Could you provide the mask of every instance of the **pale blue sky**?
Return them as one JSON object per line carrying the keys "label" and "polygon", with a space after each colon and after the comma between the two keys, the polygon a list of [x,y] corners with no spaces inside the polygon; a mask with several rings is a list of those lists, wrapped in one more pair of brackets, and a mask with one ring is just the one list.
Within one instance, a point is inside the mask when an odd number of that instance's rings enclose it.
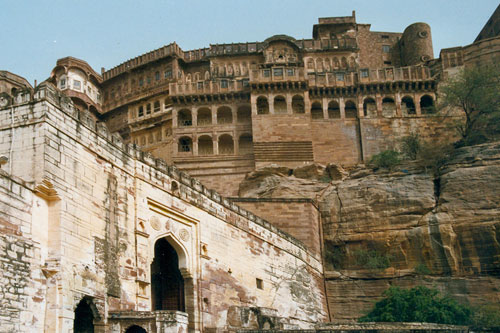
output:
{"label": "pale blue sky", "polygon": [[275,34],[286,34],[298,39],[312,38],[312,25],[317,23],[317,17],[348,16],[355,9],[358,23],[370,23],[373,31],[402,32],[410,23],[425,22],[431,25],[435,56],[443,48],[470,44],[475,38],[498,5],[498,0],[421,0],[417,1],[395,0],[186,0],[158,0],[154,1],[138,0],[0,0],[0,69],[10,71],[27,78],[32,84],[36,78],[39,82],[48,77],[58,58],[72,56],[86,60],[97,72],[102,66],[108,69],[128,59],[175,41],[185,50],[206,47],[211,43],[261,41]]}

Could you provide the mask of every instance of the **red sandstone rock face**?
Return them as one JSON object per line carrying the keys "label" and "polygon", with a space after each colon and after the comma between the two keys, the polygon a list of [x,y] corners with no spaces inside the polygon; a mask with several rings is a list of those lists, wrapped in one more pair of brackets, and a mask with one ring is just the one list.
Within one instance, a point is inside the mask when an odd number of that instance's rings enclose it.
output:
{"label": "red sandstone rock face", "polygon": [[[287,187],[286,195],[293,193],[296,197],[317,198],[323,227],[325,274],[330,311],[334,319],[354,319],[366,312],[390,285],[409,287],[420,285],[435,287],[461,301],[473,303],[500,302],[500,142],[458,149],[441,171],[438,177],[413,168],[401,167],[399,171],[391,173],[360,168],[352,171],[347,179],[323,184],[317,178],[306,180],[274,174],[261,174],[252,188],[247,178],[244,194],[280,198]],[[275,182],[266,181],[270,176]]]}

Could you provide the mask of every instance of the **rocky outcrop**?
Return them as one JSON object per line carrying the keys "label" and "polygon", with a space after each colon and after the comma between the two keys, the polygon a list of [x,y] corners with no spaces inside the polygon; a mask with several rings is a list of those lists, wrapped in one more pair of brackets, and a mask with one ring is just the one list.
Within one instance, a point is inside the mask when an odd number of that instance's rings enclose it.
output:
{"label": "rocky outcrop", "polygon": [[330,177],[326,183],[319,181],[325,173],[319,173],[320,167],[311,167],[303,173],[313,175],[307,180],[285,174],[274,178],[275,182],[260,182],[258,186],[250,186],[250,180],[243,193],[257,197],[261,194],[277,198],[284,194],[312,198],[316,198],[321,214],[324,241],[325,275],[330,311],[334,320],[343,320],[356,318],[369,309],[372,305],[390,285],[408,286],[423,285],[439,288],[443,293],[473,304],[489,302],[500,303],[500,143],[493,143],[457,149],[435,176],[410,164],[401,166],[393,172],[382,170],[375,171],[361,167],[351,170],[348,177],[342,176],[334,180]]}

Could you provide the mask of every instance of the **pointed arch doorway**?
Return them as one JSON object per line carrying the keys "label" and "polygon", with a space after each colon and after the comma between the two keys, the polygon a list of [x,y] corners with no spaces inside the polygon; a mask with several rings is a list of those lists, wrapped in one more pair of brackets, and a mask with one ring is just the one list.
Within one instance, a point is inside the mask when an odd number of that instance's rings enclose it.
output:
{"label": "pointed arch doorway", "polygon": [[153,311],[160,310],[175,310],[185,312],[185,300],[184,279],[179,268],[179,257],[175,249],[165,237],[157,240],[154,247],[154,259],[151,265],[151,284],[152,306]]}

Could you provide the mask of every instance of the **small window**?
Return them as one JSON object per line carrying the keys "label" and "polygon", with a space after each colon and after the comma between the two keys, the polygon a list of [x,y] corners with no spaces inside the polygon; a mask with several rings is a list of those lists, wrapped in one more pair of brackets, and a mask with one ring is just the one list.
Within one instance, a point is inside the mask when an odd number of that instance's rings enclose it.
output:
{"label": "small window", "polygon": [[200,90],[203,89],[203,82],[198,82],[197,84],[197,88]]}
{"label": "small window", "polygon": [[256,278],[256,285],[257,289],[261,289],[262,290],[264,289],[263,284],[263,280],[258,278]]}
{"label": "small window", "polygon": [[101,95],[99,94],[97,94],[97,101],[100,102],[101,100]]}
{"label": "small window", "polygon": [[141,88],[144,84],[144,80],[145,79],[141,78],[139,80],[139,85]]}
{"label": "small window", "polygon": [[242,86],[245,87],[249,87],[249,79],[243,79],[242,82]]}
{"label": "small window", "polygon": [[336,74],[336,81],[344,81],[344,73],[339,72],[337,73]]}
{"label": "small window", "polygon": [[294,69],[292,68],[288,68],[287,71],[287,76],[294,76]]}
{"label": "small window", "polygon": [[274,68],[273,71],[273,76],[278,77],[282,77],[283,75],[283,69],[281,68]]}
{"label": "small window", "polygon": [[228,88],[228,81],[226,80],[221,80],[221,88]]}
{"label": "small window", "polygon": [[392,65],[392,62],[390,61],[384,61],[384,64],[387,65]]}
{"label": "small window", "polygon": [[384,39],[389,39],[389,36],[387,35],[381,35],[381,38]]}
{"label": "small window", "polygon": [[147,79],[147,84],[150,84],[151,82],[151,77],[148,76]]}
{"label": "small window", "polygon": [[167,69],[164,73],[164,75],[165,79],[169,79],[172,78],[172,71],[171,69]]}
{"label": "small window", "polygon": [[138,110],[138,117],[142,117],[144,115],[144,111],[143,106],[140,106]]}
{"label": "small window", "polygon": [[66,85],[66,81],[65,79],[61,79],[60,84],[61,89],[65,89]]}
{"label": "small window", "polygon": [[266,77],[270,77],[270,70],[268,69],[264,69],[263,72],[263,76]]}
{"label": "small window", "polygon": [[385,53],[389,53],[390,51],[390,46],[388,45],[382,45],[382,52]]}
{"label": "small window", "polygon": [[146,114],[150,114],[151,112],[151,105],[149,102],[146,107]]}
{"label": "small window", "polygon": [[155,74],[155,80],[158,81],[160,80],[160,73],[158,70]]}
{"label": "small window", "polygon": [[361,78],[365,78],[369,77],[369,70],[367,69],[361,69],[360,73],[361,77]]}
{"label": "small window", "polygon": [[73,88],[77,90],[80,90],[81,88],[81,82],[78,80],[73,80]]}
{"label": "small window", "polygon": [[155,101],[154,104],[154,112],[159,112],[160,110],[160,103],[159,101]]}

